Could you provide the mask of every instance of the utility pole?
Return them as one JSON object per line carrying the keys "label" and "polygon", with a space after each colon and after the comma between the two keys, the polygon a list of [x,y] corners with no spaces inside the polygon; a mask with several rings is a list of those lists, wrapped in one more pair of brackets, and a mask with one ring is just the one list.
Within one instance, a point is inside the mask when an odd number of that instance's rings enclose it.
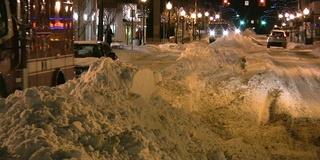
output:
{"label": "utility pole", "polygon": [[99,0],[99,17],[98,32],[98,40],[103,41],[103,12],[104,14],[103,10],[104,8],[103,4],[103,0]]}

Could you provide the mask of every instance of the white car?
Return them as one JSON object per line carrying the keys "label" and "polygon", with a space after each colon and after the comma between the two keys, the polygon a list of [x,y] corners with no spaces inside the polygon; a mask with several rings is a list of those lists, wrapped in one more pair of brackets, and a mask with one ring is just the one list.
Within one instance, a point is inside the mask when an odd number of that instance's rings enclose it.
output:
{"label": "white car", "polygon": [[272,30],[270,34],[267,39],[267,48],[270,48],[270,46],[279,46],[285,48],[287,48],[287,39],[286,32],[282,30],[278,30],[279,29],[275,30]]}
{"label": "white car", "polygon": [[106,43],[102,41],[74,41],[75,64],[75,69],[74,74],[75,72],[75,77],[80,77],[82,73],[87,71],[92,63],[101,57],[109,57],[114,60],[118,60],[118,58],[114,52],[113,52],[111,47]]}

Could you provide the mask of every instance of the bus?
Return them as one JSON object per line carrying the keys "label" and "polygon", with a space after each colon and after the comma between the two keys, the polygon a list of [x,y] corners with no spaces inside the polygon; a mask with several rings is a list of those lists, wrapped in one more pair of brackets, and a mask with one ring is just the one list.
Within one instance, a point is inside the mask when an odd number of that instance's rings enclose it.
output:
{"label": "bus", "polygon": [[0,97],[6,97],[15,91],[35,86],[54,86],[62,84],[74,77],[74,48],[73,43],[74,39],[73,20],[72,9],[73,5],[72,1],[68,0],[0,0]]}

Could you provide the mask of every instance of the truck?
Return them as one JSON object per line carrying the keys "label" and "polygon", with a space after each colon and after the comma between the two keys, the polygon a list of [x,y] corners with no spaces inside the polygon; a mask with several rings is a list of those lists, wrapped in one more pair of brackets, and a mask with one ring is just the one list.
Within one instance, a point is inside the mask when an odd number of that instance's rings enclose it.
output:
{"label": "truck", "polygon": [[0,0],[0,97],[6,97],[17,90],[21,90],[35,86],[54,86],[62,84],[74,77],[74,48],[73,39],[74,37],[72,8],[73,2],[69,0],[60,0],[55,1],[51,0]]}

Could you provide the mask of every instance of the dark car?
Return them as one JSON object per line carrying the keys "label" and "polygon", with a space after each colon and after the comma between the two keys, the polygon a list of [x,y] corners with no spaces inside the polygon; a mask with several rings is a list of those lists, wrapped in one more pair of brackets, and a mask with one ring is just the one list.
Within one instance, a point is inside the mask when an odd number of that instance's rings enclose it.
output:
{"label": "dark car", "polygon": [[267,39],[267,48],[270,48],[270,46],[277,46],[285,48],[287,48],[287,37],[285,31],[281,30],[272,30],[270,34]]}
{"label": "dark car", "polygon": [[229,34],[229,24],[227,23],[215,23],[217,24],[213,23],[215,24],[209,24],[209,43],[210,43],[214,42],[217,38],[221,37],[226,36]]}
{"label": "dark car", "polygon": [[75,75],[76,77],[80,77],[82,73],[87,71],[92,63],[98,59],[102,57],[108,57],[116,61],[118,60],[118,59],[117,55],[113,52],[112,48],[106,43],[101,41],[74,41],[75,64]]}

